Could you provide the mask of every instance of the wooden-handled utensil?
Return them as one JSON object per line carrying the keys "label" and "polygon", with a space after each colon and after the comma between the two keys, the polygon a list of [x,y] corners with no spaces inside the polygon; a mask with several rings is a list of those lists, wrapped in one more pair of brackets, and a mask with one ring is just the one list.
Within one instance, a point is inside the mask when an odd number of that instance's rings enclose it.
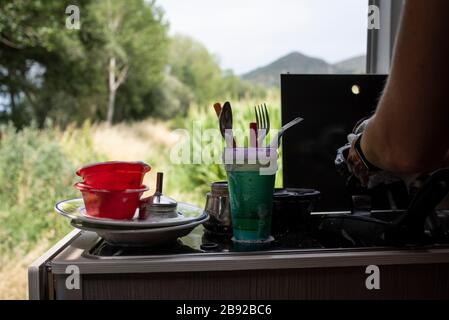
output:
{"label": "wooden-handled utensil", "polygon": [[258,137],[257,139],[258,134],[258,130],[257,123],[255,122],[251,122],[249,126],[250,131],[249,134],[249,147],[253,148],[257,148],[258,146]]}
{"label": "wooden-handled utensil", "polygon": [[232,110],[231,106],[229,102],[225,102],[225,103],[222,108],[219,117],[219,123],[220,131],[222,135],[225,140],[226,147],[230,148],[234,148],[236,147],[236,143],[232,133],[233,123]]}
{"label": "wooden-handled utensil", "polygon": [[217,102],[218,103],[216,103],[213,105],[215,112],[218,118],[220,116],[221,110],[222,109],[221,104]]}

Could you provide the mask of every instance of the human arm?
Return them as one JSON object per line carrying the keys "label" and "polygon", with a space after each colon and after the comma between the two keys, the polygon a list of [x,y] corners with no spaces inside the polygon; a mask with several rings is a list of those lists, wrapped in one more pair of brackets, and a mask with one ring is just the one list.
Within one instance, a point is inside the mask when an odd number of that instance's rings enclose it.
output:
{"label": "human arm", "polygon": [[434,0],[424,1],[409,1],[405,3],[403,15],[394,53],[391,72],[383,94],[374,115],[370,120],[361,138],[360,145],[364,155],[372,164],[384,170],[404,174],[432,171],[437,168],[449,165],[449,23],[447,17],[449,13],[449,1]]}

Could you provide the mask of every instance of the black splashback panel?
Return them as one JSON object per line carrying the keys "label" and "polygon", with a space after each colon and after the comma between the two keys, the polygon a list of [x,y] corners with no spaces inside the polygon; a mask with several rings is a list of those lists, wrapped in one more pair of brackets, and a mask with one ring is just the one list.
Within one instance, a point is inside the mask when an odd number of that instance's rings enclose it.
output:
{"label": "black splashback panel", "polygon": [[347,210],[351,208],[351,198],[345,187],[345,183],[341,176],[335,171],[334,161],[337,149],[346,143],[346,137],[358,120],[369,115],[373,112],[380,97],[387,78],[387,75],[299,75],[287,74],[281,76],[282,125],[299,116],[305,119],[301,124],[291,129],[283,137],[283,187],[311,188],[320,190],[322,197],[316,209],[320,211],[326,211]]}

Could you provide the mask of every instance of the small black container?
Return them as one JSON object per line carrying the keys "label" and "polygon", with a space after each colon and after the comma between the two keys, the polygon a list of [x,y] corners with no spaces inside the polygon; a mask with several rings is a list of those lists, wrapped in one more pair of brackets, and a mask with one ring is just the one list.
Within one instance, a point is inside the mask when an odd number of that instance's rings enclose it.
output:
{"label": "small black container", "polygon": [[316,190],[310,189],[284,188],[282,189],[276,187],[273,197],[272,228],[272,233],[275,237],[295,233],[305,232],[310,221],[310,214],[314,207],[320,196],[320,192]]}

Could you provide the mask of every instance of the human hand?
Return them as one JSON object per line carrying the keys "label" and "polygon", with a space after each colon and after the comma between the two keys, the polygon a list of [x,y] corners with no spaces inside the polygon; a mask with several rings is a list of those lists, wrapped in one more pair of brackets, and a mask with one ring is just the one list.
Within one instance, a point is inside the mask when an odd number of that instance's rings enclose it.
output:
{"label": "human hand", "polygon": [[[362,186],[370,189],[382,184],[390,184],[402,180],[408,185],[419,175],[405,175],[394,173],[380,169],[369,163],[369,162],[364,156],[360,146],[360,140],[365,129],[369,123],[370,119],[368,118],[357,123],[352,132],[347,136],[348,144],[342,149],[347,149],[345,158],[344,157],[348,171],[359,180]],[[342,155],[338,155],[339,158],[341,163]]]}

